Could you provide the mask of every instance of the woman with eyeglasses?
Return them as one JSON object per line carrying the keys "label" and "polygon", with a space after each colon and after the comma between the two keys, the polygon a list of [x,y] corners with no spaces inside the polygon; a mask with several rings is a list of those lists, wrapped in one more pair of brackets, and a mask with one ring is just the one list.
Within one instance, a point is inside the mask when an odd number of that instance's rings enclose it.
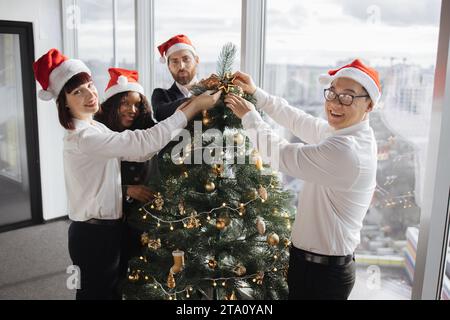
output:
{"label": "woman with eyeglasses", "polygon": [[114,132],[92,118],[99,108],[97,90],[92,81],[90,70],[82,61],[68,58],[55,49],[51,49],[33,64],[36,80],[43,86],[38,95],[42,99],[47,101],[55,99],[60,123],[65,129],[63,157],[69,217],[72,221],[69,230],[68,244],[70,256],[74,265],[78,267],[76,299],[118,299],[116,287],[118,281],[122,228],[122,191],[120,175],[120,160],[146,161],[163,147],[171,140],[173,132],[183,129],[189,119],[202,110],[212,108],[219,98],[221,94],[199,96],[185,103],[171,117],[149,129],[142,130]]}
{"label": "woman with eyeglasses", "polygon": [[[296,108],[291,107],[284,99],[272,96],[255,86],[250,76],[237,71],[235,84],[240,85],[246,93],[254,94],[257,101],[256,107],[262,110],[278,123],[288,129],[305,143],[290,143],[273,133],[269,125],[263,121],[253,105],[237,95],[229,95],[224,99],[227,106],[239,117],[251,140],[266,160],[278,160],[280,171],[306,181],[299,195],[297,212],[291,235],[291,245],[288,277],[289,299],[347,299],[355,283],[355,271],[354,252],[360,241],[360,233],[364,217],[370,205],[376,185],[377,147],[373,131],[369,125],[369,114],[381,96],[380,82],[377,71],[365,65],[359,59],[319,77],[320,82],[328,87],[324,91],[326,120],[314,117]],[[268,156],[269,145],[278,148],[277,159]]]}

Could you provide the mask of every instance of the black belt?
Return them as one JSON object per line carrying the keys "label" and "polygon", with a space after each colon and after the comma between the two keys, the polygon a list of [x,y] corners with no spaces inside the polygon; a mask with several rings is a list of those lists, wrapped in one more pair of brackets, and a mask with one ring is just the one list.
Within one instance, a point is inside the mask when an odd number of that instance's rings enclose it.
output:
{"label": "black belt", "polygon": [[340,256],[332,256],[322,255],[315,253],[299,249],[293,246],[291,246],[290,254],[293,254],[298,257],[306,261],[326,265],[345,265],[354,260],[354,255]]}
{"label": "black belt", "polygon": [[98,225],[112,226],[116,226],[121,224],[123,221],[123,219],[119,219],[109,220],[97,219],[94,218],[84,221],[86,223]]}

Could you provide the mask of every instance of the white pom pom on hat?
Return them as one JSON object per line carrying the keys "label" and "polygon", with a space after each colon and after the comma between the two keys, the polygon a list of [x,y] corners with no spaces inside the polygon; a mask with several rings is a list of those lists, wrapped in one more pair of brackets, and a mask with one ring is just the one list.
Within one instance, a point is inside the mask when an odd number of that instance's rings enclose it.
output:
{"label": "white pom pom on hat", "polygon": [[122,75],[118,77],[117,83],[122,86],[126,86],[128,83],[129,82],[127,77],[123,75]]}
{"label": "white pom pom on hat", "polygon": [[139,76],[137,71],[120,68],[109,68],[108,71],[110,75],[110,80],[105,91],[104,101],[108,99],[116,94],[124,92],[133,91],[137,92],[144,95],[144,90],[142,86],[138,82],[138,78]]}
{"label": "white pom pom on hat", "polygon": [[45,101],[49,101],[53,99],[54,97],[52,93],[48,91],[42,89],[38,91],[38,96],[41,100]]}

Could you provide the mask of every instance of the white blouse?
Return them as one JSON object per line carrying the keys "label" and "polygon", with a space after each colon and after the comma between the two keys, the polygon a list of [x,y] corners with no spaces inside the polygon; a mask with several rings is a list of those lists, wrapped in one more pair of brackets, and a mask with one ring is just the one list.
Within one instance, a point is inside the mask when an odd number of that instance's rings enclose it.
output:
{"label": "white blouse", "polygon": [[176,136],[179,131],[187,125],[187,119],[183,112],[178,111],[173,115],[150,129],[118,132],[112,131],[104,125],[96,121],[90,121],[75,120],[75,130],[67,130],[64,139],[64,167],[65,179],[68,202],[69,218],[74,221],[85,221],[92,218],[101,219],[117,219],[122,217],[122,197],[120,164],[121,160],[143,162],[154,155]]}
{"label": "white blouse", "polygon": [[279,147],[279,170],[289,175],[306,181],[299,195],[296,218],[292,230],[291,239],[294,247],[324,255],[348,255],[353,253],[360,241],[360,232],[363,220],[371,202],[376,185],[377,153],[376,141],[368,120],[340,130],[334,130],[325,120],[311,116],[300,110],[290,106],[286,100],[269,95],[261,89],[257,89],[255,96],[257,100],[257,107],[263,110],[275,121],[289,130],[307,144],[299,143],[291,143],[273,133],[269,125],[264,122],[257,111],[248,112],[242,119],[243,127],[248,130],[250,139],[257,148],[264,160],[270,161],[267,148],[261,144],[266,141]]}

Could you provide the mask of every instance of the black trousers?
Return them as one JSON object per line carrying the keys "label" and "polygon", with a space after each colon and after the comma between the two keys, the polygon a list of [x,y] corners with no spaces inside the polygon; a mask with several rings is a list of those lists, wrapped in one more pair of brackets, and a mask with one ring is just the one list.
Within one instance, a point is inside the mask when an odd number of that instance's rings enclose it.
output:
{"label": "black trousers", "polygon": [[76,300],[113,300],[120,299],[120,295],[117,289],[119,278],[119,265],[123,227],[121,223],[110,225],[100,225],[73,221],[69,228],[69,239],[68,243],[70,256],[73,264],[80,268],[80,278],[81,288],[77,289]]}
{"label": "black trousers", "polygon": [[346,300],[350,294],[355,282],[355,263],[353,260],[344,265],[326,265],[307,261],[301,256],[295,253],[291,247],[288,274],[289,300]]}
{"label": "black trousers", "polygon": [[119,271],[120,278],[123,280],[126,279],[128,267],[129,260],[135,257],[139,257],[142,253],[143,248],[140,241],[141,237],[142,231],[134,227],[128,223],[124,221],[123,230],[123,234],[121,248],[121,253]]}

